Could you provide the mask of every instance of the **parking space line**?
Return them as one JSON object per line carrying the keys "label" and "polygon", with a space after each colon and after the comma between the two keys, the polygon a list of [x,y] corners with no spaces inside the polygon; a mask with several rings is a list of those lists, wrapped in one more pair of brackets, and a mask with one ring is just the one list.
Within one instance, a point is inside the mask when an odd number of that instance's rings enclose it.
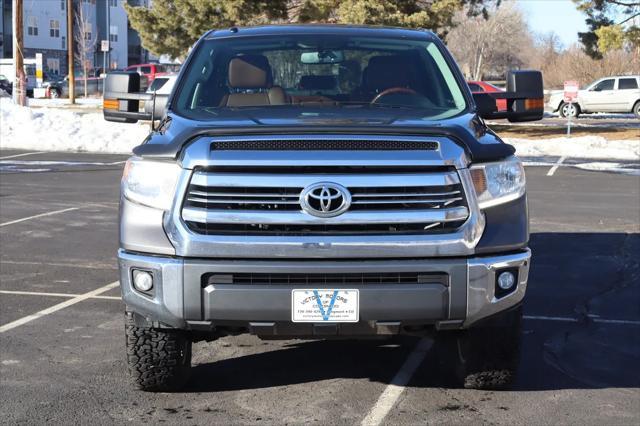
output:
{"label": "parking space line", "polygon": [[[81,294],[65,293],[36,292],[25,291],[7,290],[0,290],[0,294],[23,295],[37,296],[54,297],[62,297],[71,298],[81,296]],[[121,300],[121,297],[115,296],[108,296],[98,295],[96,296],[91,296],[90,298],[94,299],[117,300]]]}
{"label": "parking space line", "polygon": [[8,159],[21,157],[31,155],[40,154],[45,152],[28,152],[30,153],[25,153],[0,157],[0,160],[3,160]]}
{"label": "parking space line", "polygon": [[116,281],[99,288],[72,298],[48,308],[6,324],[0,327],[0,334],[10,330],[40,318],[71,306],[83,301],[102,294],[118,286],[120,282]]}
{"label": "parking space line", "polygon": [[417,344],[391,382],[380,396],[375,404],[367,415],[363,420],[361,424],[367,426],[380,425],[391,410],[405,389],[411,378],[424,359],[432,344],[431,339],[423,338]]}
{"label": "parking space line", "polygon": [[[540,316],[523,315],[523,318],[527,320],[555,321],[562,322],[572,322],[577,323],[581,321],[580,319],[571,317]],[[593,316],[589,316],[590,321],[597,323],[610,324],[633,325],[640,325],[640,321],[633,320],[615,319],[607,319]]]}
{"label": "parking space line", "polygon": [[548,170],[547,176],[553,176],[554,174],[557,170],[560,165],[565,161],[566,157],[567,156],[563,156],[558,159],[558,160],[549,171]]}
{"label": "parking space line", "polygon": [[537,316],[525,315],[524,314],[523,319],[532,320],[554,321],[567,322],[579,322],[579,320],[575,318],[570,317],[566,317],[544,316]]}
{"label": "parking space line", "polygon": [[59,214],[70,211],[78,210],[80,207],[71,207],[73,208],[68,208],[49,212],[31,216],[11,221],[2,223],[0,223],[0,227],[2,227],[18,223],[37,218],[48,216]]}
{"label": "parking space line", "polygon": [[607,319],[597,318],[591,318],[592,321],[597,323],[612,324],[634,325],[640,325],[640,321],[628,320]]}
{"label": "parking space line", "polygon": [[[9,264],[18,265],[43,266],[49,266],[70,268],[87,269],[110,270],[116,270],[119,268],[114,264],[106,264],[94,263],[90,264],[72,263],[48,262],[23,261],[19,261],[0,259],[0,263],[5,265]],[[82,260],[77,261],[82,263]]]}

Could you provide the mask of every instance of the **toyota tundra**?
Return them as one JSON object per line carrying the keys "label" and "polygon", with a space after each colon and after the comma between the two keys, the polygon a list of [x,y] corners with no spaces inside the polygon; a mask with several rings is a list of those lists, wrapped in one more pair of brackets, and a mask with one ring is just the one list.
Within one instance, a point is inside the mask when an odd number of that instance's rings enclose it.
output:
{"label": "toyota tundra", "polygon": [[[505,92],[473,94],[444,44],[431,31],[352,26],[311,25],[234,28],[208,31],[191,49],[169,97],[140,92],[139,74],[115,71],[106,77],[103,107],[105,119],[118,122],[152,121],[152,130],[126,163],[121,183],[119,264],[121,292],[125,305],[125,329],[128,365],[138,388],[155,391],[178,389],[188,379],[192,342],[249,332],[265,339],[382,338],[402,334],[434,336],[444,361],[461,385],[471,388],[500,388],[510,384],[517,364],[523,299],[527,286],[530,258],[525,172],[513,146],[504,143],[484,122],[486,118],[525,122],[543,118],[542,75],[536,71],[510,71]],[[496,98],[505,100],[506,110],[496,109]],[[140,100],[153,105],[149,112],[142,112]]]}

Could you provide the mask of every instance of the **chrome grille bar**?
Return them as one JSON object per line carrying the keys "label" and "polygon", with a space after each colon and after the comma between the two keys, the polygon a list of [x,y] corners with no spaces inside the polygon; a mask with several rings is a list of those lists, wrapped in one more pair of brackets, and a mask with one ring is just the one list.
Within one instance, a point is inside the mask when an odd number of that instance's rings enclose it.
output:
{"label": "chrome grille bar", "polygon": [[387,211],[383,210],[368,211],[364,210],[349,211],[339,216],[327,218],[322,218],[309,215],[301,211],[242,211],[214,210],[203,208],[185,207],[182,211],[183,219],[188,222],[209,223],[225,223],[236,224],[240,223],[257,224],[307,224],[311,225],[340,224],[376,224],[454,222],[463,220],[468,217],[468,211],[466,207],[457,207],[442,209],[405,210],[400,213],[396,210]]}

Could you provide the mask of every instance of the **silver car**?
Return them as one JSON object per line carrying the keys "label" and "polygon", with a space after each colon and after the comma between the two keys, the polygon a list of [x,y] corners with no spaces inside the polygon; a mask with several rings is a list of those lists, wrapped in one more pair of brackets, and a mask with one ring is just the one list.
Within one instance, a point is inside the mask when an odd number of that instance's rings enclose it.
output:
{"label": "silver car", "polygon": [[563,117],[577,117],[582,113],[596,113],[600,112],[617,113],[627,113],[632,112],[640,119],[640,76],[613,76],[600,79],[594,82],[585,89],[578,92],[577,102],[569,104],[564,102],[563,95],[563,91],[556,91],[552,92],[548,105],[554,112],[558,112]]}

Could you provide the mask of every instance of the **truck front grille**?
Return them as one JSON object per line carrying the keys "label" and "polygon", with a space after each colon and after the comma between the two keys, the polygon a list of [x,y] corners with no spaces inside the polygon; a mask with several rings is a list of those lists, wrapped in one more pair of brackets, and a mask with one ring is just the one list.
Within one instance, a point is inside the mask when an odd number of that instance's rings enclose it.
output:
{"label": "truck front grille", "polygon": [[[255,235],[293,235],[416,234],[453,232],[465,222],[469,214],[464,190],[455,169],[440,169],[434,171],[403,173],[357,173],[353,174],[315,173],[256,173],[252,174],[215,172],[203,170],[195,171],[185,194],[182,210],[182,218],[192,232],[207,235],[242,234]],[[316,217],[304,211],[301,206],[301,195],[305,188],[319,182],[330,182],[339,184],[348,190],[351,198],[350,207],[343,213],[334,217]]]}

